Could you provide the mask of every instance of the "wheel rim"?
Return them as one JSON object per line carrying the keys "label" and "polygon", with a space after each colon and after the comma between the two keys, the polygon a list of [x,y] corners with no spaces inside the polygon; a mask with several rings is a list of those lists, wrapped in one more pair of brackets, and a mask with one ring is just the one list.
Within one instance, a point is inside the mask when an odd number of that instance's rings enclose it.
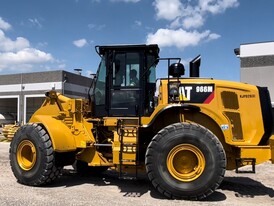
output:
{"label": "wheel rim", "polygon": [[31,141],[27,140],[23,140],[19,145],[17,151],[17,160],[19,165],[23,170],[27,171],[32,169],[36,162],[36,149],[34,145]]}
{"label": "wheel rim", "polygon": [[193,145],[187,144],[180,144],[173,148],[169,153],[167,159],[167,167],[170,174],[176,179],[180,181],[187,182],[193,181],[194,180],[201,176],[205,168],[205,159],[203,154],[200,149]]}

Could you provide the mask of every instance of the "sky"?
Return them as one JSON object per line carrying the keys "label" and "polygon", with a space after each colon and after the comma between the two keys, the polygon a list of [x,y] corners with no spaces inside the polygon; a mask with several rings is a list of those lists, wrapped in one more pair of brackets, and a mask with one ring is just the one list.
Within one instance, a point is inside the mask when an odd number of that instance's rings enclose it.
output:
{"label": "sky", "polygon": [[[81,68],[84,76],[96,73],[100,59],[94,48],[97,45],[124,44],[159,44],[161,57],[181,57],[187,71],[189,61],[201,54],[201,77],[236,81],[240,81],[240,59],[235,56],[234,49],[239,48],[241,44],[270,41],[274,41],[274,0],[268,0],[142,0],[0,0],[0,74],[7,74],[59,70],[65,70],[73,73],[75,69]],[[158,65],[157,77],[167,77],[167,63]]]}

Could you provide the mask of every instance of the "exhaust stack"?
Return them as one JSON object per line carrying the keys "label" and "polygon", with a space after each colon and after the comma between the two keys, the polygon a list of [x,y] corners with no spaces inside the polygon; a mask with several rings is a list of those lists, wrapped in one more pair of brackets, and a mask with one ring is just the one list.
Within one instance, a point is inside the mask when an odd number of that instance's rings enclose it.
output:
{"label": "exhaust stack", "polygon": [[191,61],[190,61],[189,65],[190,71],[190,77],[198,77],[200,76],[199,73],[201,61],[201,55],[199,55],[196,57]]}

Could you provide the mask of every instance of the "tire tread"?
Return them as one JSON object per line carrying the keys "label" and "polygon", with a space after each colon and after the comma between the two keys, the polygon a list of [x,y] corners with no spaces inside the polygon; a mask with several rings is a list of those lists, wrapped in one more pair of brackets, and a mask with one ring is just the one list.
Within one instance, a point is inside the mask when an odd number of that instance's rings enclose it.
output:
{"label": "tire tread", "polygon": [[[212,132],[204,127],[195,123],[176,123],[166,127],[161,130],[154,136],[152,140],[148,146],[146,154],[146,159],[145,164],[148,176],[154,187],[162,194],[168,198],[173,199],[199,200],[203,199],[213,193],[219,186],[223,180],[226,169],[226,156],[222,145],[220,142]],[[182,133],[187,130],[193,130],[204,133],[210,139],[207,141],[212,141],[215,145],[221,158],[220,163],[221,167],[220,171],[218,175],[218,179],[216,180],[214,185],[206,190],[202,194],[198,194],[194,196],[178,196],[174,195],[168,191],[167,191],[161,186],[161,182],[155,177],[152,164],[153,164],[153,154],[157,152],[157,149],[162,138],[167,134],[173,132],[178,132]]]}
{"label": "tire tread", "polygon": [[23,131],[31,131],[31,133],[37,133],[39,137],[39,141],[41,142],[42,147],[41,151],[45,157],[45,161],[43,165],[43,168],[40,174],[38,174],[36,178],[34,180],[30,181],[25,180],[25,178],[18,173],[15,165],[17,164],[11,156],[14,155],[12,151],[16,149],[12,147],[15,145],[11,142],[10,151],[10,162],[11,168],[13,172],[19,183],[32,186],[38,186],[48,184],[55,180],[56,178],[60,176],[62,169],[62,167],[56,167],[55,165],[55,161],[52,142],[51,141],[47,132],[43,127],[39,125],[34,123],[30,123],[30,124],[23,125],[17,132],[15,135],[15,138],[19,138],[19,137],[26,132]]}

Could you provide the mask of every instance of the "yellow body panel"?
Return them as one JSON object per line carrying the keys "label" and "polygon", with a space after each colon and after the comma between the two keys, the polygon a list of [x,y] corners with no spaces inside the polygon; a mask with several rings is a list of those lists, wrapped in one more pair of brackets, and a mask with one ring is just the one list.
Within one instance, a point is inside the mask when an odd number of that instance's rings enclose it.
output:
{"label": "yellow body panel", "polygon": [[240,157],[243,158],[255,158],[256,160],[256,164],[258,164],[262,163],[271,159],[271,153],[270,146],[245,146],[243,147],[239,147],[240,151]]}
{"label": "yellow body panel", "polygon": [[91,147],[91,148],[82,149],[78,154],[77,152],[76,158],[82,161],[87,162],[89,166],[113,166],[113,164],[108,161],[103,155],[98,152],[97,152],[95,147]]}
{"label": "yellow body panel", "polygon": [[[206,83],[215,85],[214,97],[209,104],[191,104],[200,108],[200,112],[211,118],[212,120],[216,122],[219,127],[226,126],[223,131],[225,142],[230,145],[258,145],[264,133],[264,128],[258,91],[257,87],[252,85],[219,80],[205,79],[181,79],[180,82],[184,84],[206,84]],[[150,117],[142,117],[141,120],[143,125],[149,125],[159,112],[165,108],[178,105],[190,104],[186,100],[179,104],[172,104],[168,103],[168,80],[162,80],[159,89],[158,105]],[[238,108],[236,109],[225,108],[223,102],[222,95],[221,97],[222,92],[230,92],[236,94],[238,101]],[[239,116],[239,122],[233,122],[237,118],[231,119],[229,118],[228,114],[232,114],[237,117]],[[206,121],[203,126],[206,126]]]}
{"label": "yellow body panel", "polygon": [[[137,137],[138,122],[140,118],[118,118],[114,117],[98,119],[94,119],[84,118],[83,113],[85,101],[84,100],[76,99],[71,99],[51,91],[42,106],[35,113],[30,120],[30,122],[35,122],[44,126],[50,137],[55,151],[63,153],[66,152],[76,151],[76,159],[87,162],[89,166],[114,166],[114,164],[121,164],[121,160],[126,165],[136,165]],[[98,145],[96,145],[96,138],[92,132],[93,129],[96,131],[97,128],[94,128],[92,122],[100,122],[101,127],[107,127],[109,132],[113,133],[113,139],[108,139],[106,143],[107,144],[111,145],[112,154],[108,154],[109,158],[107,158],[97,149]],[[117,130],[117,126],[119,123],[119,130]],[[123,145],[120,144],[122,140]]]}
{"label": "yellow body panel", "polygon": [[52,143],[55,151],[62,152],[74,151],[78,148],[86,148],[91,146],[94,142],[94,138],[91,130],[93,126],[92,123],[88,123],[86,119],[83,118],[82,113],[82,105],[84,104],[82,100],[72,99],[63,96],[52,91],[49,98],[47,97],[41,108],[37,110],[30,120],[30,122],[41,123],[45,127],[51,138]]}
{"label": "yellow body panel", "polygon": [[227,160],[227,169],[235,169],[235,158],[256,158],[256,164],[258,164],[271,159],[271,149],[268,145],[264,146],[258,146],[264,134],[264,126],[258,89],[256,86],[242,83],[238,83],[226,81],[207,79],[180,79],[180,84],[188,85],[199,84],[215,84],[214,97],[211,101],[204,103],[191,103],[189,98],[180,97],[179,102],[171,103],[168,102],[168,79],[161,80],[159,89],[158,104],[154,111],[150,117],[142,117],[141,121],[144,126],[148,126],[154,123],[158,117],[160,113],[173,107],[182,107],[188,105],[196,106],[199,110],[199,112],[189,112],[186,110],[176,110],[177,112],[172,112],[168,113],[159,121],[163,122],[166,121],[168,125],[174,121],[174,120],[184,122],[193,122],[202,125],[212,131],[219,139],[223,145],[226,152]]}

